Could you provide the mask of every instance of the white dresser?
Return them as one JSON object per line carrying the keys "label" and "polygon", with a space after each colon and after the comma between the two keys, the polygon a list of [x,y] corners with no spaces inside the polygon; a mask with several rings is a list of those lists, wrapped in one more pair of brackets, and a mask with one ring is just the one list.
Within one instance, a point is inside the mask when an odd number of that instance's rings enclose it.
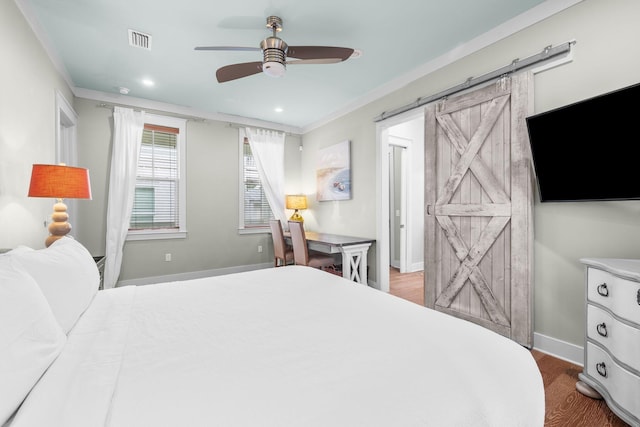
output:
{"label": "white dresser", "polygon": [[633,426],[640,426],[640,260],[584,258],[580,260],[586,267],[586,322],[584,368],[583,373],[579,375],[580,380],[576,386],[578,390],[591,397],[603,397],[612,411],[625,421]]}

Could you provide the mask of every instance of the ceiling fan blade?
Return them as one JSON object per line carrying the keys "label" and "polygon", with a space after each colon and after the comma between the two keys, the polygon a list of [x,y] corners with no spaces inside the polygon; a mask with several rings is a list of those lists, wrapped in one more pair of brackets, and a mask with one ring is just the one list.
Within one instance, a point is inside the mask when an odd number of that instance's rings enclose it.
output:
{"label": "ceiling fan blade", "polygon": [[261,51],[261,48],[257,47],[247,47],[225,46],[198,46],[194,48],[194,50],[198,50],[221,51]]}
{"label": "ceiling fan blade", "polygon": [[250,62],[246,63],[233,64],[219,68],[216,72],[216,77],[218,82],[221,83],[240,78],[245,77],[262,72],[262,62]]}
{"label": "ceiling fan blade", "polygon": [[353,53],[355,49],[349,48],[337,47],[315,46],[288,46],[287,55],[289,57],[301,59],[313,59],[334,58],[338,58],[343,61],[349,58]]}
{"label": "ceiling fan blade", "polygon": [[330,64],[335,63],[342,62],[343,60],[339,58],[319,58],[315,59],[300,59],[298,60],[286,61],[287,66],[288,65],[303,64]]}

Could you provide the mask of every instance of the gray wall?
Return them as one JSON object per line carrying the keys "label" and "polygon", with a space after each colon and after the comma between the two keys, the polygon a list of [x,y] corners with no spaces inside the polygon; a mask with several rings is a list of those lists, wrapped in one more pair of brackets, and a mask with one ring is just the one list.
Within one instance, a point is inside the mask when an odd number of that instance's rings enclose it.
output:
{"label": "gray wall", "polygon": [[[269,264],[274,260],[270,234],[238,234],[239,168],[238,129],[223,122],[204,120],[188,120],[187,125],[187,239],[175,239],[126,242],[120,280],[127,280],[250,265]],[[113,122],[111,108],[100,107],[100,101],[76,98],[74,107],[79,116],[78,135],[78,162],[91,170],[93,198],[92,203],[79,206],[80,236],[83,243],[94,254],[104,254],[106,226],[105,222]],[[288,135],[285,140],[285,177],[288,192],[297,192],[300,160],[300,137]],[[165,262],[165,253],[172,253],[172,262]],[[258,253],[258,245],[263,247],[263,253]]]}
{"label": "gray wall", "polygon": [[69,102],[73,102],[73,95],[68,85],[57,71],[13,0],[1,0],[0,5],[0,50],[2,57],[0,72],[1,91],[0,96],[0,248],[11,248],[21,244],[36,248],[44,247],[44,241],[48,234],[43,224],[51,215],[55,200],[46,198],[27,198],[32,163],[55,163],[55,142],[56,120],[55,103],[56,91],[60,92]]}
{"label": "gray wall", "polygon": [[[313,189],[312,163],[314,150],[332,142],[348,139],[352,141],[354,200],[347,202],[315,206],[315,221],[327,231],[375,237],[376,231],[375,209],[376,205],[376,131],[373,119],[382,113],[412,102],[420,96],[427,96],[463,82],[469,77],[481,75],[506,65],[516,58],[522,58],[538,53],[547,45],[557,45],[575,39],[573,62],[535,75],[535,112],[540,112],[635,83],[640,82],[640,24],[640,3],[636,0],[586,0],[562,12],[413,82],[387,96],[360,108],[304,135],[305,150],[303,154],[302,180],[307,189]],[[640,258],[640,201],[541,204],[535,201],[535,333],[582,346],[584,324],[584,279],[579,257],[609,257]],[[602,149],[607,150],[607,143],[603,140]]]}

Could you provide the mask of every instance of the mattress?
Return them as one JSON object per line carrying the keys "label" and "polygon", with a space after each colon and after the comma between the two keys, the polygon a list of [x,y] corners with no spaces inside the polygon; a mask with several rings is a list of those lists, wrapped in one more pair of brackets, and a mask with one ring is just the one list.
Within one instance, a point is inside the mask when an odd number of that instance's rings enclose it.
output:
{"label": "mattress", "polygon": [[362,285],[309,267],[291,266],[192,280],[99,291],[68,335],[64,349],[33,388],[12,421],[11,427],[38,426],[90,427],[197,426],[542,426],[544,421],[544,392],[541,375],[530,352],[516,343],[472,323],[443,314]]}

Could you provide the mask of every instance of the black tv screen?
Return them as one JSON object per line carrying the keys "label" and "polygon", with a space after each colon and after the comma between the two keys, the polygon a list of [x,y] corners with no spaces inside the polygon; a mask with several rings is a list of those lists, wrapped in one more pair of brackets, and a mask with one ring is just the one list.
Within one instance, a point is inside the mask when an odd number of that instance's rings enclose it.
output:
{"label": "black tv screen", "polygon": [[640,199],[640,107],[640,83],[526,118],[527,125],[540,198],[542,202],[617,200]]}

